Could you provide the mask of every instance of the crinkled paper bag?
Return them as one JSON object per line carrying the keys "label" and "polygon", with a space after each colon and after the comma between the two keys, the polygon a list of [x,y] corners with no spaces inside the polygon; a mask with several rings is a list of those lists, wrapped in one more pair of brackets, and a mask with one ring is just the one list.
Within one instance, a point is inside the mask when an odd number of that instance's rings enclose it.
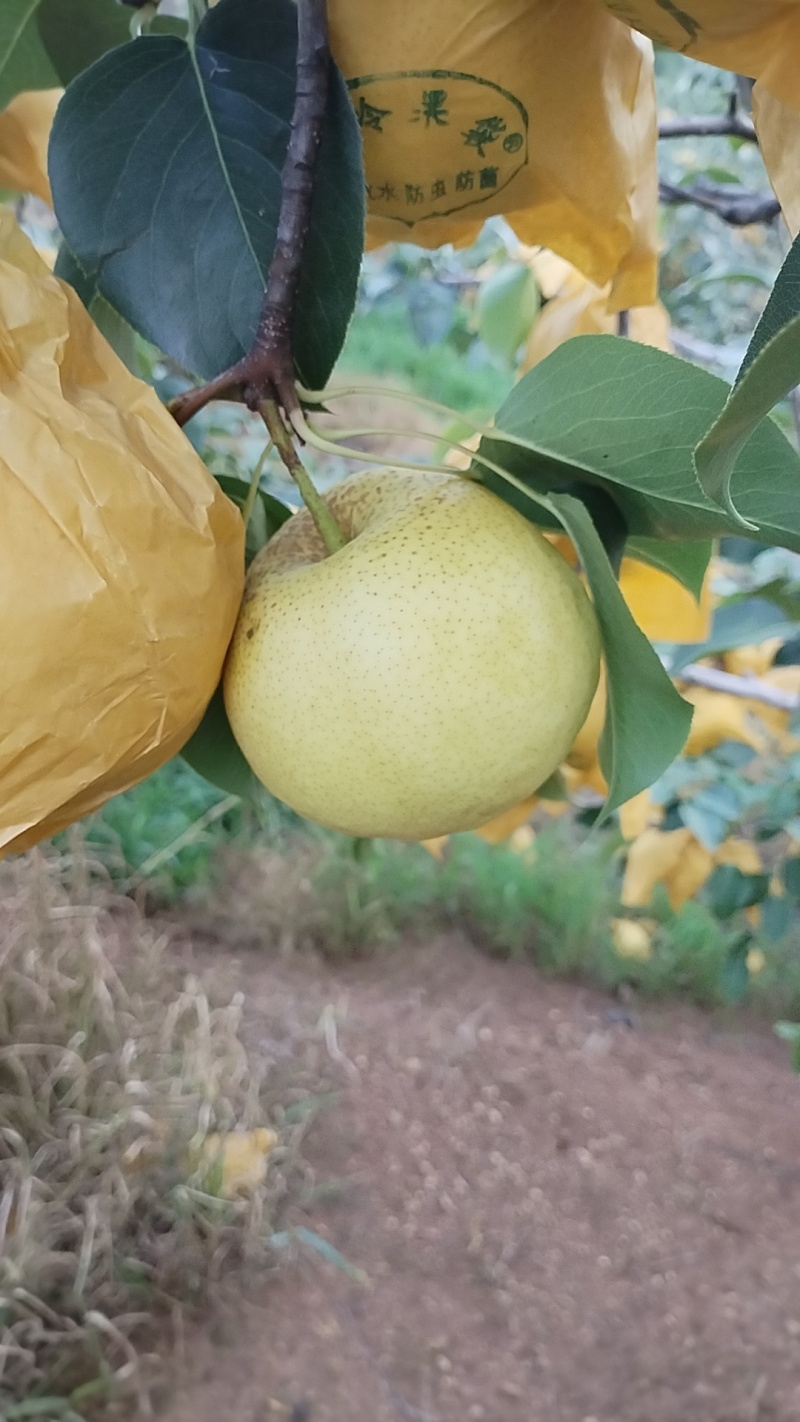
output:
{"label": "crinkled paper bag", "polygon": [[473,240],[485,218],[504,213],[522,240],[554,249],[601,287],[613,281],[615,309],[650,304],[656,295],[656,114],[651,47],[592,0],[437,0],[385,0],[379,5],[357,0],[329,0],[333,53],[347,80],[364,141],[370,242],[411,241],[427,246]]}
{"label": "crinkled paper bag", "polygon": [[0,210],[0,634],[0,852],[25,848],[69,824],[147,775],[177,752],[197,725],[219,679],[243,589],[243,526],[240,516],[150,388],[132,377],[112,351],[71,289],[53,277],[8,212]]}

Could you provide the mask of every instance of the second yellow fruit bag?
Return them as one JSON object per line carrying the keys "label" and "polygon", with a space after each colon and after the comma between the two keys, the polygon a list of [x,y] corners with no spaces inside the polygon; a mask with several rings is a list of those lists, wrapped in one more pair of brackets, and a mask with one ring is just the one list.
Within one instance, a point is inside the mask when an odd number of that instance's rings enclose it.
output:
{"label": "second yellow fruit bag", "polygon": [[648,304],[655,299],[657,190],[655,162],[656,116],[650,46],[592,0],[427,0],[385,0],[380,5],[357,0],[329,0],[333,53],[345,76],[363,136],[371,244],[398,239],[429,246],[472,240],[487,216],[504,213],[522,241],[547,246],[569,260],[600,287],[611,281],[614,309]]}
{"label": "second yellow fruit bag", "polygon": [[677,5],[668,0],[602,0],[608,10],[658,43],[716,66],[754,78],[753,113],[766,167],[792,233],[800,230],[800,0],[683,0]]}

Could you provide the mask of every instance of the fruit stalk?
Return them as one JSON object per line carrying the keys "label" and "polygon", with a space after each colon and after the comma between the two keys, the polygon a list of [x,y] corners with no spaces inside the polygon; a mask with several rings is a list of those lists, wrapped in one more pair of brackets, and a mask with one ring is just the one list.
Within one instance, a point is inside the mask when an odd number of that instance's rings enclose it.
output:
{"label": "fruit stalk", "polygon": [[328,507],[315,487],[311,478],[298,456],[291,437],[284,423],[276,401],[267,399],[261,401],[258,407],[272,440],[284,463],[294,479],[304,503],[312,518],[328,554],[333,554],[345,546],[348,540]]}

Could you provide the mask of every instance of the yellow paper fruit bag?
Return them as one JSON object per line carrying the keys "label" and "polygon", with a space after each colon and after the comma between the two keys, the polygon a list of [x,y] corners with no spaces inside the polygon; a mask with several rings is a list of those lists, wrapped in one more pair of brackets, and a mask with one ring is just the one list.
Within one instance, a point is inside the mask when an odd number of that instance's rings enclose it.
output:
{"label": "yellow paper fruit bag", "polygon": [[710,64],[758,79],[778,98],[791,106],[800,106],[800,75],[797,62],[800,39],[800,0],[681,0],[680,4],[659,0],[602,0],[607,10],[656,42]]}
{"label": "yellow paper fruit bag", "polygon": [[655,296],[657,188],[655,162],[656,115],[650,47],[593,0],[477,0],[465,7],[461,0],[385,0],[381,5],[365,5],[362,0],[329,0],[332,51],[345,76],[363,136],[371,242],[412,241],[427,246],[472,240],[487,216],[504,213],[522,240],[553,248],[601,286],[613,281],[616,309],[649,303]]}
{"label": "yellow paper fruit bag", "polygon": [[758,83],[753,90],[753,114],[762,154],[772,186],[779,201],[788,227],[794,237],[800,230],[800,103],[793,108],[782,103]]}
{"label": "yellow paper fruit bag", "polygon": [[22,849],[55,832],[142,778],[179,750],[198,722],[218,680],[243,590],[243,520],[150,389],[131,376],[101,336],[75,294],[51,274],[7,211],[0,210],[0,494],[3,510],[0,557],[0,624],[3,654],[0,675],[0,851]]}
{"label": "yellow paper fruit bag", "polygon": [[19,93],[0,115],[0,188],[23,193],[31,192],[50,205],[52,201],[47,171],[47,151],[50,131],[55,111],[62,94],[61,88],[52,90]]}

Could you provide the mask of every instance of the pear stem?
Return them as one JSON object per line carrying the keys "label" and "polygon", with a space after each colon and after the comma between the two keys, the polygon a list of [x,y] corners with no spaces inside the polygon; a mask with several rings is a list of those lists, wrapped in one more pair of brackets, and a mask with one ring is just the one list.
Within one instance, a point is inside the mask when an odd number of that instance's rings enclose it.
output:
{"label": "pear stem", "polygon": [[333,554],[345,547],[348,540],[299,459],[290,434],[284,422],[276,400],[266,399],[259,402],[258,408],[277,450],[296,483],[302,499],[312,518],[328,554]]}

